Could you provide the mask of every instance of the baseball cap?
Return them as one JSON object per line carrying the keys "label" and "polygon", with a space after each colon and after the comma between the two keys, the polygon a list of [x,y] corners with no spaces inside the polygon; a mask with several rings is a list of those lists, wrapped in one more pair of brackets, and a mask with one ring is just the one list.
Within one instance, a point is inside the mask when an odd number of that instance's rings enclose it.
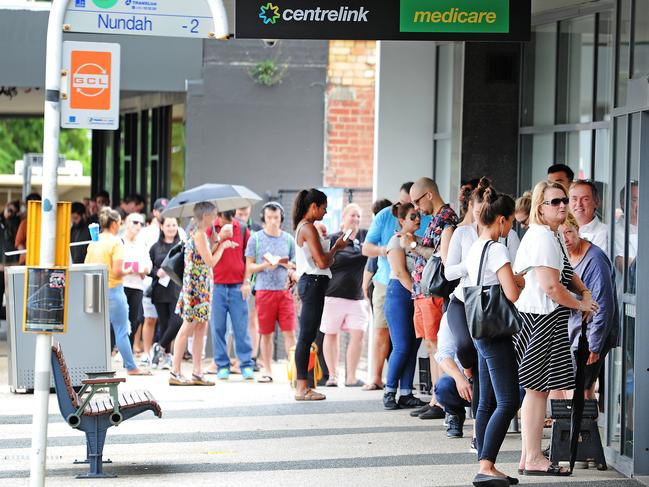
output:
{"label": "baseball cap", "polygon": [[159,198],[154,202],[153,207],[153,209],[159,211],[163,210],[167,207],[168,202],[167,198]]}

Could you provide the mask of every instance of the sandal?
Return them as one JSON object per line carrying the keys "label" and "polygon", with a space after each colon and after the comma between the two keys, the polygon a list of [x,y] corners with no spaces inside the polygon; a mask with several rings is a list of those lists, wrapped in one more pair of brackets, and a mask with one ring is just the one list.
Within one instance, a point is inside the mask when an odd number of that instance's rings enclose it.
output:
{"label": "sandal", "polygon": [[258,383],[272,383],[273,381],[273,377],[268,375],[262,375],[260,379],[257,380]]}
{"label": "sandal", "polygon": [[385,386],[374,383],[371,383],[364,385],[362,388],[363,391],[370,391],[383,390],[384,387]]}
{"label": "sandal", "polygon": [[214,382],[206,380],[203,375],[192,374],[192,378],[190,382],[191,385],[204,386],[214,386],[215,384]]}
{"label": "sandal", "polygon": [[130,371],[127,371],[127,375],[132,376],[150,376],[154,375],[151,372],[151,371],[139,369],[134,369]]}
{"label": "sandal", "polygon": [[311,389],[309,389],[302,395],[295,394],[295,400],[298,401],[317,401],[326,399],[326,396]]}
{"label": "sandal", "polygon": [[338,385],[337,381],[333,380],[329,380],[325,383],[325,387],[338,387]]}
{"label": "sandal", "polygon": [[177,374],[173,372],[170,372],[169,383],[170,386],[187,386],[191,385],[191,382],[189,381],[184,377],[180,374]]}
{"label": "sandal", "polygon": [[346,382],[345,387],[364,387],[365,385],[364,381],[363,381],[360,379],[359,378],[356,382],[349,384],[348,385]]}
{"label": "sandal", "polygon": [[529,470],[525,469],[523,473],[527,476],[570,476],[571,474],[570,470],[563,470],[559,465],[555,464],[550,464],[546,470]]}

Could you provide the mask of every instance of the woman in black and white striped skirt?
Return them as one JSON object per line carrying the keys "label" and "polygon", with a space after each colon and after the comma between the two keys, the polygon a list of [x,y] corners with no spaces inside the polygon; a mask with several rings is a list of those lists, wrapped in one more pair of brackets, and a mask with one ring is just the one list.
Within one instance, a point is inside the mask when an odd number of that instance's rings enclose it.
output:
{"label": "woman in black and white striped skirt", "polygon": [[[553,464],[542,455],[541,442],[548,395],[551,390],[574,390],[574,374],[568,332],[568,319],[572,308],[581,311],[585,320],[598,311],[598,306],[581,280],[572,270],[558,229],[568,216],[568,200],[567,191],[561,184],[544,181],[537,184],[533,193],[529,229],[521,242],[513,271],[525,275],[526,284],[516,305],[523,317],[523,329],[514,339],[519,366],[519,381],[526,391],[521,413],[522,421],[522,453],[519,467],[525,475],[547,475],[560,476],[569,475],[569,471]],[[575,298],[571,291],[581,296],[581,300]]]}

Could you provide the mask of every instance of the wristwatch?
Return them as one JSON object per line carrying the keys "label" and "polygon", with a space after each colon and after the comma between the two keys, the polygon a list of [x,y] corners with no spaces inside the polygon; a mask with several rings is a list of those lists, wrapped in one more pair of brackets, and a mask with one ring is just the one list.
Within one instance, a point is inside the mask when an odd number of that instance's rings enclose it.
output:
{"label": "wristwatch", "polygon": [[414,241],[410,243],[410,248],[413,250],[415,250],[417,246],[417,242]]}

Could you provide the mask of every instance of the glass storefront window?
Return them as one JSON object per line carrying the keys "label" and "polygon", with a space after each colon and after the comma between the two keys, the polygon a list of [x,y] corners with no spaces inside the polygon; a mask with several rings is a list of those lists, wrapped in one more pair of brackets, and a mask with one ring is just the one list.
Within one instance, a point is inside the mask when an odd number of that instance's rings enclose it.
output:
{"label": "glass storefront window", "polygon": [[445,194],[444,188],[451,188],[451,161],[452,143],[450,138],[448,139],[439,139],[435,141],[435,179],[440,189],[441,196],[447,201],[451,198],[451,194]]}
{"label": "glass storefront window", "polygon": [[598,188],[600,195],[600,207],[597,214],[604,223],[610,223],[610,217],[609,213],[610,209],[611,190],[610,173],[610,132],[607,128],[595,131],[595,156],[594,173],[593,178]]}
{"label": "glass storefront window", "polygon": [[634,40],[633,63],[633,78],[649,75],[649,0],[635,0],[635,21]]}
{"label": "glass storefront window", "polygon": [[547,169],[553,162],[554,138],[554,134],[543,134],[525,135],[522,140],[521,155],[521,184],[520,193],[533,188],[537,182],[547,179]]}
{"label": "glass storefront window", "polygon": [[557,110],[556,123],[560,124],[569,123],[586,123],[592,121],[593,107],[593,91],[594,55],[595,15],[589,15],[559,22],[559,44]]}
{"label": "glass storefront window", "polygon": [[522,122],[523,126],[540,125],[553,125],[555,121],[554,113],[555,103],[556,46],[557,25],[553,23],[536,27],[532,35],[532,42],[525,46],[523,97]]}
{"label": "glass storefront window", "polygon": [[617,95],[616,96],[616,106],[626,106],[626,93],[628,81],[630,74],[630,52],[631,30],[632,0],[619,0],[618,5],[619,7],[618,32],[619,39],[618,52]]}
{"label": "glass storefront window", "polygon": [[611,102],[612,98],[611,85],[611,77],[613,62],[613,48],[614,44],[613,27],[613,16],[612,12],[602,12],[598,15],[599,29],[599,34],[597,46],[597,90],[596,94],[595,121],[610,120]]}

